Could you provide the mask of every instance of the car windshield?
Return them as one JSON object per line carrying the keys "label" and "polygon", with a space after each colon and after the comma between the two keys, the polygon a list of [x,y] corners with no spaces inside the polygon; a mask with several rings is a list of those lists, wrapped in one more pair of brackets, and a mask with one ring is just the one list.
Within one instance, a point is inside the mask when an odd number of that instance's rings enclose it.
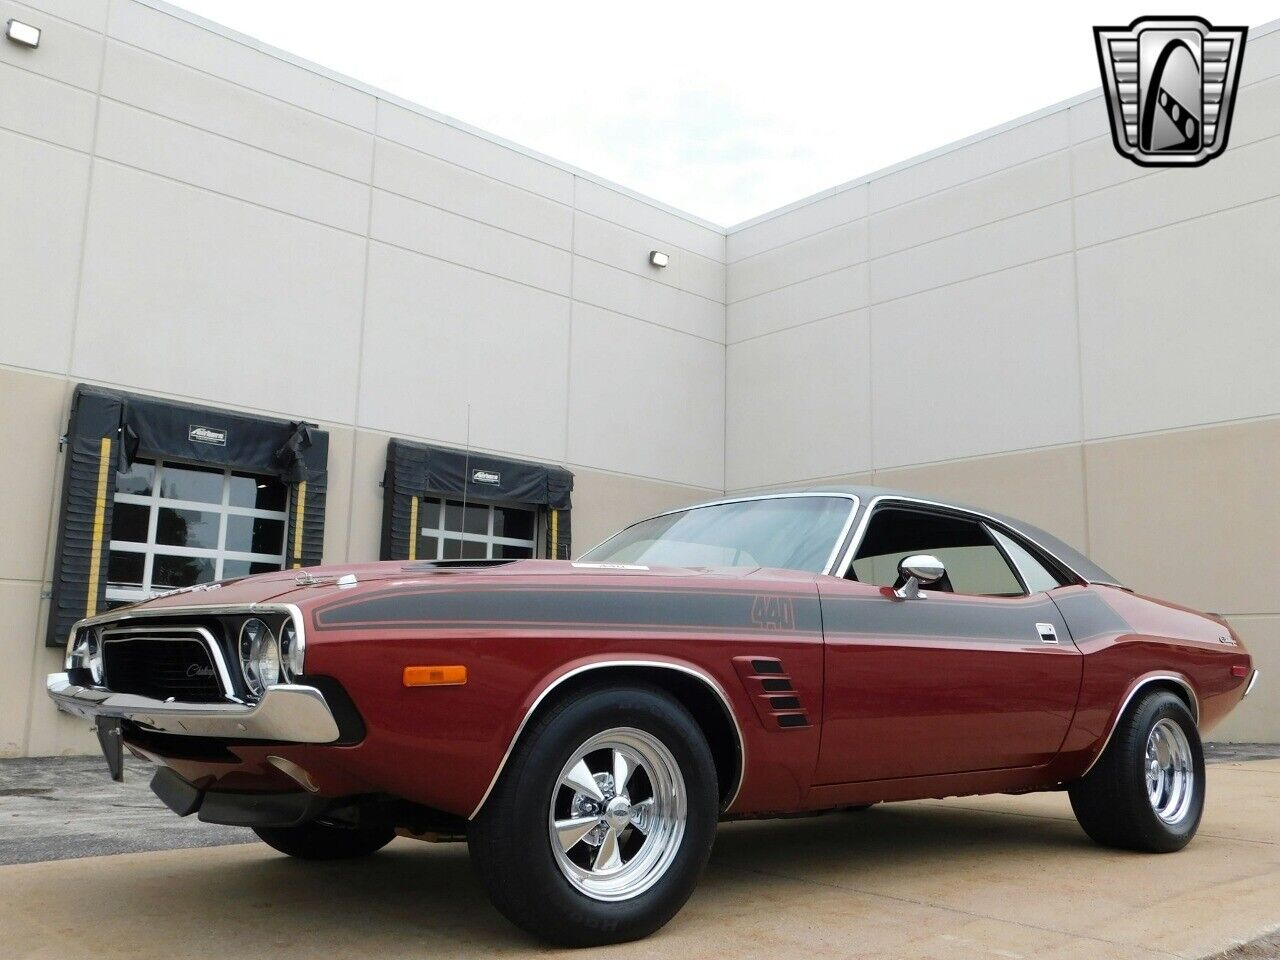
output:
{"label": "car windshield", "polygon": [[770,567],[818,573],[825,571],[855,504],[849,497],[810,495],[756,499],[697,507],[645,520],[624,530],[581,557],[581,561],[689,567]]}

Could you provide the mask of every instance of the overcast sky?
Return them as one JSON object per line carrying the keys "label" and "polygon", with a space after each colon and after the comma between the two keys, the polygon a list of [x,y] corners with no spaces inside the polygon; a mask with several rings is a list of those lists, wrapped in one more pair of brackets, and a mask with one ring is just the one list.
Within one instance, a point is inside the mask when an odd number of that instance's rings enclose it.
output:
{"label": "overcast sky", "polygon": [[[519,2],[432,3],[392,0],[178,0],[178,5],[277,47],[554,157],[717,223],[730,225],[1097,87],[1100,83],[1091,29],[1094,24],[1125,24],[1139,15],[1184,13],[1186,4],[1072,3],[781,3],[619,2]],[[1280,4],[1199,1],[1193,11],[1216,24],[1255,26],[1280,16]]]}

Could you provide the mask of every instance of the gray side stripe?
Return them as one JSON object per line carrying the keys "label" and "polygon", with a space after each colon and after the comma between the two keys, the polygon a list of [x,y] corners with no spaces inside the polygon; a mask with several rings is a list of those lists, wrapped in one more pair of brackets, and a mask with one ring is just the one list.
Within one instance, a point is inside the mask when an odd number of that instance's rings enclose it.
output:
{"label": "gray side stripe", "polygon": [[880,598],[849,598],[824,596],[822,600],[824,623],[828,636],[843,634],[882,636],[907,636],[944,639],[1010,640],[1025,643],[1038,640],[1034,625],[1037,621],[1061,623],[1057,609],[1047,597],[1040,601],[1004,606],[1005,601],[969,602],[946,598],[930,598],[896,602]]}
{"label": "gray side stripe", "polygon": [[335,605],[318,611],[318,629],[392,624],[427,628],[460,625],[580,625],[590,628],[636,627],[670,629],[706,629],[818,634],[821,629],[817,597],[747,593],[677,592],[650,590],[543,589],[481,589],[396,592]]}
{"label": "gray side stripe", "polygon": [[1078,643],[1100,636],[1132,632],[1132,627],[1101,597],[1090,590],[1055,598],[1056,604],[1066,622],[1074,641]]}

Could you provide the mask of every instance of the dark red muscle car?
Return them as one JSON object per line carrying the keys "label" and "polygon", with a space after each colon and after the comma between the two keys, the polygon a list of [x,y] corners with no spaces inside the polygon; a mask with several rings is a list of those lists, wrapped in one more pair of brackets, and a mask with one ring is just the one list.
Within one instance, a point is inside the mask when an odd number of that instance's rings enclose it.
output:
{"label": "dark red muscle car", "polygon": [[722,501],[660,515],[627,528],[576,562],[391,562],[267,574],[166,596],[78,623],[68,643],[66,672],[49,676],[48,691],[59,707],[94,720],[114,774],[124,748],[159,765],[152,788],[177,814],[250,827],[273,848],[303,859],[372,854],[399,832],[427,839],[466,839],[482,882],[507,918],[546,940],[580,946],[637,938],[660,928],[687,900],[710,853],[717,820],[863,807],[877,802],[993,792],[1066,789],[1083,830],[1100,843],[1158,853],[1182,848],[1198,828],[1206,786],[1200,737],[1247,695],[1258,675],[1238,637],[1221,618],[1135,595],[1056,537],[1010,518],[873,488],[832,488]]}

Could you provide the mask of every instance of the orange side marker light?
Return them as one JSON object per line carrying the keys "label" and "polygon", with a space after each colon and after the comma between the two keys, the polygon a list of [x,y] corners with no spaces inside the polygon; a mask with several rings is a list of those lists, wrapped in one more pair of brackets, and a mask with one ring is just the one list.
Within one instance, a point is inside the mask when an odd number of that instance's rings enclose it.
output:
{"label": "orange side marker light", "polygon": [[447,665],[445,666],[406,666],[403,671],[403,686],[408,687],[465,685],[467,681],[467,668],[463,665]]}

